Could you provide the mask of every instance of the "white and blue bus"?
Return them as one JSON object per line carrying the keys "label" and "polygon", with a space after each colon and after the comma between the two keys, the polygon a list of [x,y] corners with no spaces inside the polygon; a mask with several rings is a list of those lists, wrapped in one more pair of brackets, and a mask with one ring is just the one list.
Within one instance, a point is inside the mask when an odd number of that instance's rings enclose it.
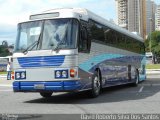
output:
{"label": "white and blue bus", "polygon": [[0,57],[0,72],[6,72],[7,70],[7,66],[8,62],[11,62],[12,64],[12,56],[8,56],[4,57]]}
{"label": "white and blue bus", "polygon": [[49,10],[39,14],[31,15],[29,21],[18,24],[18,30],[13,57],[13,63],[14,73],[12,77],[14,79],[13,86],[14,92],[39,92],[42,97],[50,97],[53,92],[68,92],[89,90],[92,97],[96,97],[99,95],[102,88],[124,84],[130,84],[137,85],[140,81],[145,80],[146,76],[145,71],[145,46],[142,38],[109,22],[101,17],[85,9],[79,8],[69,8],[65,9],[57,9]]}

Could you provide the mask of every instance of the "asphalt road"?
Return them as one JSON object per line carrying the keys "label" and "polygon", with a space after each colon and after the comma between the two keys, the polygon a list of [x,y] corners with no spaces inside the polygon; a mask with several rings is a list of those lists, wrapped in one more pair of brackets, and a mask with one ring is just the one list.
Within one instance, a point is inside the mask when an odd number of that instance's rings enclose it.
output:
{"label": "asphalt road", "polygon": [[3,114],[95,114],[100,113],[98,114],[121,113],[131,113],[135,114],[142,113],[160,113],[160,75],[149,75],[147,80],[146,81],[139,84],[138,87],[132,87],[128,85],[108,88],[104,90],[98,98],[96,98],[92,99],[87,96],[86,92],[76,93],[54,93],[52,98],[43,98],[37,93],[16,93],[12,92],[12,88],[9,86],[0,86],[0,113]]}

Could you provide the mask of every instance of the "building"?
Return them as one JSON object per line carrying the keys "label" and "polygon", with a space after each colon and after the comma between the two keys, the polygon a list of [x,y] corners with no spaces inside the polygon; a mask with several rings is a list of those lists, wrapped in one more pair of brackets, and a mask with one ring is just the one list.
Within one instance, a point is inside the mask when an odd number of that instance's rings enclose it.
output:
{"label": "building", "polygon": [[118,19],[117,20],[117,24],[123,28],[128,29],[128,0],[116,0],[116,11],[117,15],[116,13]]}
{"label": "building", "polygon": [[156,30],[159,30],[160,32],[160,5],[157,5],[155,17],[155,26]]}
{"label": "building", "polygon": [[129,30],[131,32],[136,32],[140,34],[141,36],[141,37],[145,38],[146,34],[146,14],[145,10],[146,12],[146,8],[145,4],[146,6],[145,0],[116,0],[116,9],[117,13],[118,21],[117,20],[118,25],[124,28]]}
{"label": "building", "polygon": [[146,33],[148,36],[151,32],[155,31],[155,17],[156,5],[153,0],[146,0]]}

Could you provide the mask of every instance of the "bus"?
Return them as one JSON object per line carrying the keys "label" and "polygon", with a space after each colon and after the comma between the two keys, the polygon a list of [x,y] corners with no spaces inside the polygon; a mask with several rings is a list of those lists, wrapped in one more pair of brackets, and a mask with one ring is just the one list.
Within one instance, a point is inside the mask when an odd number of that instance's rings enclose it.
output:
{"label": "bus", "polygon": [[114,24],[86,9],[80,8],[64,8],[60,9],[53,9],[37,14],[30,15],[30,20],[18,24],[18,29],[13,56],[13,67],[14,71],[11,77],[14,79],[13,86],[13,92],[39,92],[42,97],[51,97],[53,92],[74,92],[87,90],[91,97],[97,97],[103,88],[113,86],[125,84],[131,84],[136,86],[141,81],[145,80],[146,76],[145,71],[145,46],[142,38]]}
{"label": "bus", "polygon": [[5,57],[0,57],[0,72],[6,72],[7,70],[7,66],[8,62],[12,62],[12,56],[7,56]]}
{"label": "bus", "polygon": [[153,62],[153,56],[152,52],[146,52],[146,64],[152,64]]}

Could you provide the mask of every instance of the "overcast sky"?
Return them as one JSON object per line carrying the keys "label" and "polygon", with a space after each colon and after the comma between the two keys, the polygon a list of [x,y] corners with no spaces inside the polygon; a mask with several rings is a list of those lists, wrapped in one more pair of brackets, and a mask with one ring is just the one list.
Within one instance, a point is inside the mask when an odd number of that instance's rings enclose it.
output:
{"label": "overcast sky", "polygon": [[[115,0],[0,0],[0,45],[2,40],[6,40],[10,43],[14,43],[14,42],[16,38],[16,33],[17,27],[16,29],[17,23],[18,23],[22,21],[28,20],[30,14],[38,13],[49,9],[67,7],[79,7],[86,8],[103,17],[107,19],[111,19],[115,20],[116,18],[115,4]],[[154,0],[159,4],[160,4],[160,0]]]}

